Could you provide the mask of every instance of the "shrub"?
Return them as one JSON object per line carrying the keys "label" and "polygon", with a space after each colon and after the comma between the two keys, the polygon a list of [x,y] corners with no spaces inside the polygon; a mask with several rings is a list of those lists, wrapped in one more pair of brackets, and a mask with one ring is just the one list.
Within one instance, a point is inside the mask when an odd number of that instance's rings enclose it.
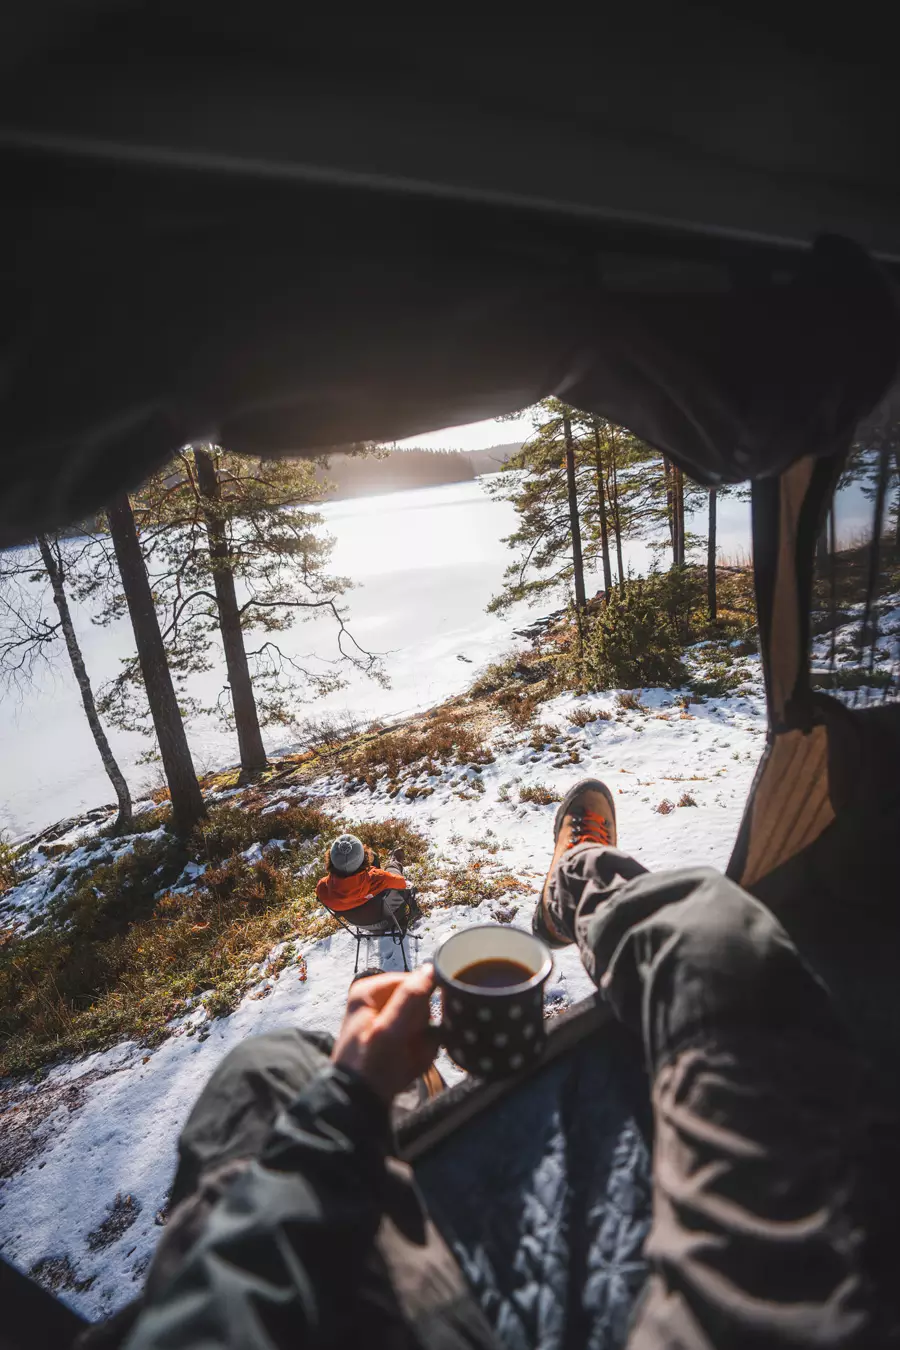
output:
{"label": "shrub", "polygon": [[626,588],[612,591],[606,603],[587,623],[581,663],[570,655],[569,661],[580,667],[581,682],[590,688],[676,686],[686,683],[687,672],[682,660],[683,649],[692,636],[692,622],[703,594],[685,569],[673,569],[665,574],[651,573],[648,577],[629,580]]}
{"label": "shrub", "polygon": [[429,896],[432,906],[440,908],[456,905],[477,906],[486,900],[493,901],[512,893],[527,893],[532,888],[513,874],[502,872],[495,873],[493,859],[476,857],[464,863],[443,870],[439,879],[443,884],[440,891]]}
{"label": "shrub", "polygon": [[202,862],[217,863],[232,855],[243,851],[256,842],[264,844],[273,839],[305,840],[319,835],[330,828],[331,819],[316,808],[303,805],[291,805],[285,810],[262,813],[249,807],[246,796],[240,805],[222,804],[211,809],[206,820],[199,822],[190,839],[190,853]]}
{"label": "shrub", "polygon": [[680,797],[677,804],[678,807],[696,807],[698,804],[692,794],[686,791]]}
{"label": "shrub", "polygon": [[646,713],[647,709],[640,701],[639,693],[630,691],[623,691],[618,694],[616,698],[617,706],[624,711],[632,711],[642,713]]}
{"label": "shrub", "polygon": [[[348,828],[360,833],[382,858],[396,845],[404,846],[407,866],[420,864],[416,882],[428,882],[427,841],[403,821],[389,820],[356,825],[303,805],[265,814],[248,806],[248,793],[241,806],[217,806],[185,845],[167,834],[157,839],[137,838],[133,850],[114,861],[87,868],[76,886],[51,905],[44,923],[32,933],[11,935],[0,947],[0,1075],[26,1072],[66,1055],[99,1048],[126,1037],[152,1044],[165,1037],[167,1022],[186,1009],[186,1000],[207,991],[206,1009],[213,1015],[228,1013],[245,993],[252,964],[264,961],[274,945],[293,938],[319,936],[330,921],[314,897],[324,839]],[[287,846],[252,861],[240,855],[250,844],[279,837]],[[207,862],[207,868],[189,888],[171,889],[188,861]]]}
{"label": "shrub", "polygon": [[734,692],[743,686],[746,680],[746,673],[740,669],[729,669],[725,663],[717,663],[706,668],[704,676],[693,676],[688,680],[691,689],[702,698],[723,697]]}
{"label": "shrub", "polygon": [[863,688],[885,689],[891,686],[895,678],[889,670],[870,670],[866,667],[843,667],[830,671],[814,672],[811,678],[812,687],[827,689],[852,690]]}
{"label": "shrub", "polygon": [[581,657],[572,634],[560,665],[569,686],[598,689],[625,686],[676,687],[687,682],[687,672],[682,659],[685,647],[705,638],[740,638],[746,645],[753,642],[755,619],[751,569],[722,572],[719,579],[719,619],[712,625],[708,619],[705,569],[686,565],[663,572],[652,571],[644,578],[630,578],[624,588],[616,587],[598,610],[587,617]]}
{"label": "shrub", "polygon": [[542,783],[521,786],[519,790],[520,802],[529,803],[540,805],[548,805],[560,801],[561,797],[559,793]]}
{"label": "shrub", "polygon": [[675,808],[674,804],[669,799],[663,799],[653,810],[657,813],[663,815],[669,815]]}
{"label": "shrub", "polygon": [[290,729],[299,745],[306,749],[325,751],[337,749],[359,734],[362,729],[358,719],[348,712],[340,713],[332,712],[302,719],[292,723]]}
{"label": "shrub", "polygon": [[8,841],[0,837],[0,895],[17,884],[22,878],[22,874],[19,853]]}
{"label": "shrub", "polygon": [[531,723],[547,691],[542,689],[538,690],[532,687],[517,687],[513,686],[499,693],[496,700],[497,704],[506,715],[514,728],[523,729]]}
{"label": "shrub", "polygon": [[502,660],[488,665],[476,678],[468,691],[471,698],[480,698],[493,694],[511,681],[516,679],[526,654],[515,652]]}
{"label": "shrub", "polygon": [[543,724],[535,727],[529,739],[529,745],[539,752],[557,740],[560,735],[560,728],[551,724]]}
{"label": "shrub", "polygon": [[597,720],[608,721],[612,720],[612,713],[606,709],[575,708],[569,716],[569,720],[571,724],[582,728]]}

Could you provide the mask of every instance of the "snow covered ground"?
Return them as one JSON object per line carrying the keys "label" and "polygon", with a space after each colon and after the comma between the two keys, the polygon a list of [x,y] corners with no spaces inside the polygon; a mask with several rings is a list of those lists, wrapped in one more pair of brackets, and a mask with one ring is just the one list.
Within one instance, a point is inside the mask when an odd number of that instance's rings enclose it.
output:
{"label": "snow covered ground", "polygon": [[[346,784],[337,776],[303,784],[302,793],[362,821],[401,816],[430,839],[437,857],[514,878],[507,892],[472,908],[445,896],[417,926],[410,952],[413,965],[427,961],[439,943],[458,927],[494,920],[528,926],[550,855],[555,802],[535,806],[520,795],[541,785],[556,797],[581,776],[600,776],[611,786],[618,811],[619,844],[651,869],[701,863],[725,866],[764,741],[764,706],[758,658],[745,656],[734,663],[743,683],[737,694],[690,703],[672,691],[559,696],[540,709],[541,735],[501,728],[493,734],[494,761],[479,768],[445,770],[426,781],[432,793],[415,799],[357,790],[346,801]],[[201,999],[172,1029],[172,1035],[153,1051],[130,1042],[51,1071],[39,1085],[22,1087],[9,1109],[20,1125],[21,1148],[10,1177],[0,1185],[0,1241],[4,1255],[22,1268],[55,1275],[60,1294],[92,1320],[107,1314],[136,1295],[161,1229],[159,1221],[173,1173],[177,1137],[198,1092],[224,1054],[245,1037],[288,1025],[337,1031],[353,971],[354,941],[343,931],[319,941],[294,944],[288,964],[262,965],[256,982],[230,1017],[208,1018]],[[586,995],[591,987],[574,950],[557,954],[546,998],[561,1007]],[[29,913],[39,913],[55,863],[51,857],[30,883]],[[373,944],[365,963],[399,970],[400,954],[387,940]],[[884,661],[896,656],[899,607],[885,616]],[[824,664],[831,639],[819,639],[815,659]],[[855,624],[838,632],[838,647],[849,642]],[[271,809],[298,788],[273,793]],[[457,1072],[442,1055],[441,1066],[450,1078]]]}
{"label": "snow covered ground", "polygon": [[[200,1088],[222,1056],[243,1037],[287,1025],[337,1030],[353,970],[354,942],[343,932],[318,942],[301,944],[294,959],[273,979],[261,968],[259,981],[231,1016],[208,1020],[201,1003],[154,1052],[130,1043],[52,1071],[38,1088],[23,1088],[18,1110],[34,1122],[28,1132],[30,1155],[0,1189],[0,1230],[4,1255],[25,1269],[63,1270],[62,1295],[91,1319],[106,1314],[135,1295],[160,1231],[156,1216],[164,1205],[173,1172],[177,1137]],[[414,964],[428,960],[437,944],[458,927],[503,918],[526,927],[548,862],[555,804],[540,806],[519,801],[519,788],[540,783],[560,793],[580,776],[602,775],[613,789],[619,813],[620,844],[652,869],[698,861],[724,866],[763,741],[764,725],[757,661],[746,660],[749,696],[714,700],[684,710],[671,692],[649,691],[640,697],[646,711],[622,709],[613,694],[561,697],[544,706],[541,723],[559,728],[559,736],[540,752],[529,746],[530,733],[497,732],[497,758],[480,773],[483,791],[445,780],[425,799],[390,798],[382,791],[356,793],[346,807],[358,819],[403,816],[431,839],[438,853],[507,871],[528,888],[477,906],[436,907],[419,925],[410,953]],[[546,997],[559,1006],[584,996],[591,988],[575,951],[558,954]],[[400,969],[400,953],[384,940],[369,953],[372,963]],[[312,784],[312,791],[333,804],[343,785],[336,778]],[[575,710],[610,712],[614,720],[594,720],[579,728],[568,719]],[[687,792],[697,805],[676,805]],[[561,764],[574,750],[581,762]]]}

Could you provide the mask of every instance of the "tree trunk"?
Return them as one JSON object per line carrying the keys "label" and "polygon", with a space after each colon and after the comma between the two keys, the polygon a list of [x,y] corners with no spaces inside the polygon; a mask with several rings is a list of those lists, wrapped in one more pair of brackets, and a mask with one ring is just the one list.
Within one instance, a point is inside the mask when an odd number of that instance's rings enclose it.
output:
{"label": "tree trunk", "polygon": [[598,420],[594,417],[593,424],[595,443],[596,476],[601,539],[602,561],[605,590],[608,596],[612,588],[611,563],[610,558],[606,496],[604,488],[604,469]]}
{"label": "tree trunk", "polygon": [[125,833],[132,823],[132,802],[126,781],[112,751],[97,711],[94,696],[72,620],[65,588],[62,564],[46,537],[41,535],[37,539],[43,563],[49,579],[70,661],[79,689],[86,717],[94,740],[118,802],[118,815],[115,826],[116,831]]}
{"label": "tree trunk", "polygon": [[677,513],[675,505],[674,482],[674,468],[664,454],[662,458],[663,462],[666,499],[666,514],[672,551],[672,565],[677,565],[678,558],[677,537]]}
{"label": "tree trunk", "polygon": [[131,620],[142,674],[172,802],[173,822],[177,832],[184,836],[205,813],[201,790],[195,772],[169,668],[131,506],[127,493],[121,493],[107,508],[107,517]]}
{"label": "tree trunk", "polygon": [[685,562],[685,529],[684,506],[684,479],[683,470],[673,465],[673,482],[676,522],[677,548],[677,565],[684,566]]}
{"label": "tree trunk", "polygon": [[818,535],[816,539],[816,563],[819,571],[823,576],[828,566],[829,551],[828,540],[828,521],[826,516],[821,527]]}
{"label": "tree trunk", "polygon": [[[900,550],[900,492],[898,492],[898,498],[896,506],[897,516],[895,526],[895,547]],[[900,447],[895,450],[895,461],[898,477],[898,489],[900,489]]]}
{"label": "tree trunk", "polygon": [[623,557],[621,524],[617,477],[617,446],[616,435],[614,431],[611,433],[610,448],[611,480],[607,479],[610,491],[609,496],[615,530],[617,565],[620,590],[624,592],[626,584]]}
{"label": "tree trunk", "polygon": [[717,618],[717,541],[716,537],[717,529],[717,491],[713,486],[709,491],[709,513],[707,557],[707,584],[709,619],[711,623],[715,623]]}
{"label": "tree trunk", "polygon": [[194,449],[194,457],[203,504],[219,619],[237,734],[242,772],[245,776],[264,769],[267,763],[249,669],[237,601],[231,554],[221,508],[221,487],[212,456],[204,449]]}
{"label": "tree trunk", "polygon": [[563,424],[566,452],[566,467],[573,564],[573,576],[576,608],[579,613],[579,628],[581,623],[581,615],[586,607],[586,596],[584,579],[580,523],[578,509],[574,443],[572,435],[570,418],[567,412],[563,417]]}

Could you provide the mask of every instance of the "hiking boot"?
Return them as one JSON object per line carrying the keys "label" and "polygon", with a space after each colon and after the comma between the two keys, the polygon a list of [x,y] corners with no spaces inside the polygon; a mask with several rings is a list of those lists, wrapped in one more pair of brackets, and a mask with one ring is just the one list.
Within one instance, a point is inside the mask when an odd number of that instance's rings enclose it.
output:
{"label": "hiking boot", "polygon": [[558,865],[566,852],[577,844],[589,842],[604,846],[615,846],[617,842],[616,815],[612,796],[607,786],[599,780],[586,778],[570,789],[560,804],[554,822],[555,849],[540,900],[535,910],[532,923],[533,933],[554,949],[575,942],[574,913],[563,913],[551,895],[550,882]]}
{"label": "hiking boot", "polygon": [[386,870],[393,871],[402,874],[405,863],[405,850],[403,846],[396,846],[391,851],[386,863]]}

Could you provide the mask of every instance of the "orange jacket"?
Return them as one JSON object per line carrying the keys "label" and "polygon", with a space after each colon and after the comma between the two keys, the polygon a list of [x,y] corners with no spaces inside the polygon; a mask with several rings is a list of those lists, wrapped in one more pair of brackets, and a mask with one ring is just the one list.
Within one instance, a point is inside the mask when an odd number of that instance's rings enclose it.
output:
{"label": "orange jacket", "polygon": [[341,877],[331,873],[320,879],[316,888],[318,900],[333,911],[340,912],[351,910],[358,907],[374,896],[387,889],[407,889],[408,882],[401,876],[376,867],[369,867],[349,877]]}

